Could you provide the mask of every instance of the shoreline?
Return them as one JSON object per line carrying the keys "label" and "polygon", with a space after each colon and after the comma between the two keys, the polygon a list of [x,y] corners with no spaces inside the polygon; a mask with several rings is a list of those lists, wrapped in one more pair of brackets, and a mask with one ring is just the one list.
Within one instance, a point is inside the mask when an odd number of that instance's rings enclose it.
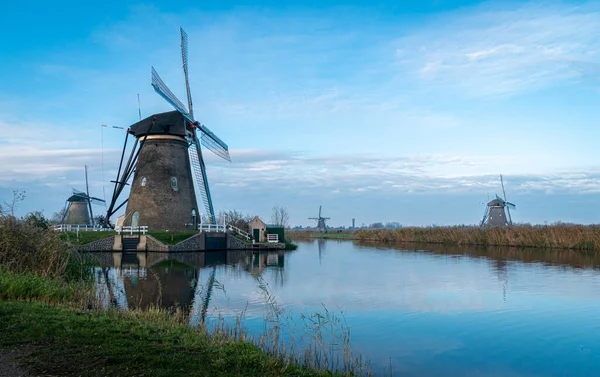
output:
{"label": "shoreline", "polygon": [[541,226],[519,225],[503,228],[482,228],[474,226],[418,227],[410,227],[395,229],[365,229],[336,231],[332,230],[327,233],[317,232],[310,230],[291,230],[287,232],[291,238],[300,239],[329,239],[342,240],[432,244],[454,246],[476,246],[480,247],[495,246],[506,247],[560,249],[591,251],[600,251],[600,225],[580,225],[560,224]]}

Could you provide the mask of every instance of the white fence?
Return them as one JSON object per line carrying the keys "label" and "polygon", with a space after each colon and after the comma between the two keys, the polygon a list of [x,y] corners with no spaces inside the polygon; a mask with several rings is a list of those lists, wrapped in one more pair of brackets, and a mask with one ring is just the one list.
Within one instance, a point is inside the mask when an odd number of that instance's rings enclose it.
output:
{"label": "white fence", "polygon": [[223,224],[202,223],[198,225],[198,230],[202,232],[204,231],[209,232],[226,232],[227,228],[228,227],[224,224]]}
{"label": "white fence", "polygon": [[65,232],[70,231],[108,231],[113,229],[108,228],[104,228],[100,226],[96,225],[92,226],[87,224],[59,224],[54,226],[51,228],[55,231]]}
{"label": "white fence", "polygon": [[278,243],[279,241],[279,235],[277,234],[267,234],[267,242],[270,243]]}
{"label": "white fence", "polygon": [[206,223],[201,223],[197,225],[200,232],[224,232],[231,231],[241,236],[249,241],[252,237],[246,232],[232,225],[228,225],[224,223],[220,224]]}
{"label": "white fence", "polygon": [[144,235],[148,232],[148,226],[117,226],[116,225],[115,230],[118,234],[124,233],[122,234],[132,234],[136,233],[136,234],[140,233]]}

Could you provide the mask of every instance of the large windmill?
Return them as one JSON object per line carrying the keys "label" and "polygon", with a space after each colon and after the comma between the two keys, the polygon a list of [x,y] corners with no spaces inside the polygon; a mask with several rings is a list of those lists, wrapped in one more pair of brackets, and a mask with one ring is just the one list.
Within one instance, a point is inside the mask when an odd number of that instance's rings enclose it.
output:
{"label": "large windmill", "polygon": [[[195,228],[201,217],[197,204],[197,196],[201,198],[204,208],[205,221],[216,223],[215,213],[209,188],[204,161],[200,144],[226,160],[230,161],[228,146],[204,125],[195,120],[188,77],[187,34],[180,27],[181,49],[189,112],[166,85],[152,66],[152,85],[155,91],[176,109],[174,111],[152,115],[130,126],[127,136],[131,134],[136,138],[128,160],[123,169],[123,163],[127,139],[123,151],[111,203],[107,212],[107,220],[127,202],[127,206],[123,220],[123,225],[146,225],[151,229],[182,230],[191,227]],[[117,206],[116,200],[133,174],[129,198]]]}
{"label": "large windmill", "polygon": [[85,168],[86,192],[85,192],[72,188],[72,195],[66,200],[64,213],[60,223],[67,224],[80,224],[93,225],[94,220],[93,215],[92,204],[100,205],[106,202],[103,200],[89,195],[89,189],[87,169],[87,164]]}
{"label": "large windmill", "polygon": [[516,210],[515,204],[507,201],[502,174],[500,177],[504,199],[500,198],[497,194],[495,199],[487,203],[482,221],[481,220],[480,226],[503,226],[512,225],[512,221],[510,211],[510,209]]}
{"label": "large windmill", "polygon": [[327,230],[325,220],[329,220],[331,218],[327,217],[322,217],[321,214],[321,206],[319,206],[319,212],[318,217],[308,218],[311,220],[316,220],[317,222],[317,229],[321,230],[326,232]]}

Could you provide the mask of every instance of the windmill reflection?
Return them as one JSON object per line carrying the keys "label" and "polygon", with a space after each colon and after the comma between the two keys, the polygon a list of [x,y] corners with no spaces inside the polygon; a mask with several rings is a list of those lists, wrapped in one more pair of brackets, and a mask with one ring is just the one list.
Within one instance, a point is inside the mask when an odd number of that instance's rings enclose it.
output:
{"label": "windmill reflection", "polygon": [[506,302],[508,283],[508,262],[503,259],[490,259],[489,261],[491,269],[495,273],[498,280],[502,285],[502,289],[503,301]]}
{"label": "windmill reflection", "polygon": [[322,262],[322,252],[325,251],[326,247],[326,240],[324,239],[317,239],[318,252],[319,258],[319,262],[320,266]]}
{"label": "windmill reflection", "polygon": [[178,253],[157,253],[139,252],[135,253],[119,252],[95,254],[101,265],[96,271],[96,285],[106,306],[113,306],[126,310],[147,310],[153,306],[169,310],[173,313],[177,310],[199,316],[202,323],[206,317],[211,297],[218,282],[216,277],[218,266],[224,265],[235,266],[226,270],[243,271],[250,274],[261,274],[268,269],[274,270],[276,283],[284,285],[284,252],[212,251],[210,252]]}

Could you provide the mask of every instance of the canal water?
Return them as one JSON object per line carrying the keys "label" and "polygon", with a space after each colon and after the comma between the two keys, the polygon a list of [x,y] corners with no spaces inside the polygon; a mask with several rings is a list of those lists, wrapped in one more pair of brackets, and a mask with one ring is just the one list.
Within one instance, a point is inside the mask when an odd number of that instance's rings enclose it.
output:
{"label": "canal water", "polygon": [[[207,318],[244,314],[244,325],[254,334],[264,330],[264,318],[274,304],[296,322],[304,314],[331,312],[343,317],[350,332],[353,349],[370,361],[370,369],[379,376],[392,369],[394,376],[600,376],[600,259],[597,255],[563,250],[522,250],[503,248],[446,247],[427,245],[396,245],[327,240],[298,241],[298,250],[288,252],[221,252],[174,254],[150,253],[97,253],[103,267],[97,269],[97,283],[107,301],[124,309],[138,308],[145,309],[156,303],[165,308],[179,308],[192,314],[192,326],[206,313]],[[264,304],[270,298],[272,305]]]}

